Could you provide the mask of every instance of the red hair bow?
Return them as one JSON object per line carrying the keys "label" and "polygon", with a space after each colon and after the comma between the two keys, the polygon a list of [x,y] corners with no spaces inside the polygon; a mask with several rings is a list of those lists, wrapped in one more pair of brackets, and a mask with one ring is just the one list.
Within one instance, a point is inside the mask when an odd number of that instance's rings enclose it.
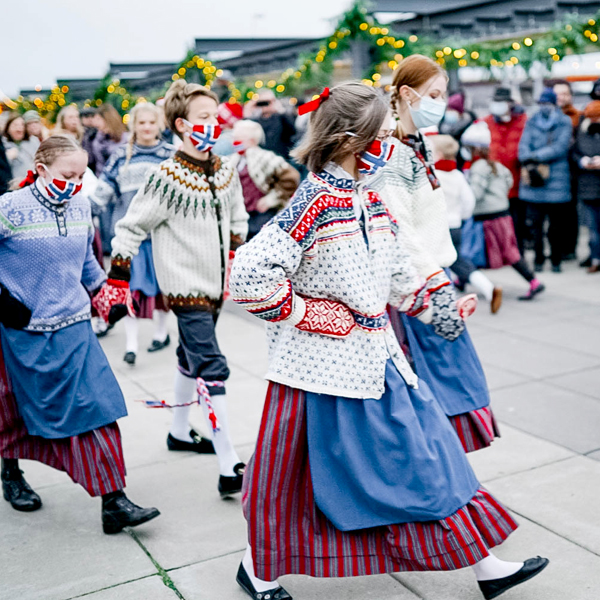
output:
{"label": "red hair bow", "polygon": [[298,113],[299,115],[303,115],[307,113],[312,112],[319,108],[322,102],[326,100],[330,95],[330,91],[328,87],[325,87],[322,93],[316,98],[304,104],[299,108]]}
{"label": "red hair bow", "polygon": [[27,173],[26,177],[19,184],[19,188],[23,188],[30,185],[34,184],[37,178],[37,173],[36,175],[33,171],[29,170]]}

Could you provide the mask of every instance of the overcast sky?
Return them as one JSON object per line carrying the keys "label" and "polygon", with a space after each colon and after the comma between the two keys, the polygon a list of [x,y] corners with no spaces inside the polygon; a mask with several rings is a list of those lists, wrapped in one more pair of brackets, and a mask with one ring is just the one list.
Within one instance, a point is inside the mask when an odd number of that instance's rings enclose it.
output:
{"label": "overcast sky", "polygon": [[62,77],[101,77],[106,73],[109,62],[163,61],[174,62],[182,59],[196,37],[315,37],[329,35],[338,16],[351,5],[352,0],[167,0],[54,0],[50,3],[39,0],[2,1],[0,10],[2,29],[0,36],[0,89],[10,96],[16,96],[20,88],[32,88],[38,84],[46,88]]}

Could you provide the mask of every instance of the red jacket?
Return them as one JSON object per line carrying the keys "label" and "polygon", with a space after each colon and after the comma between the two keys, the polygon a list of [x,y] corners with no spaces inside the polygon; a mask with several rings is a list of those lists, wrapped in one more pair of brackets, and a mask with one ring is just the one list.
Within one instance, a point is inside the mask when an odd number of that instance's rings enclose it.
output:
{"label": "red jacket", "polygon": [[509,198],[517,198],[519,194],[520,172],[520,164],[518,160],[518,147],[527,119],[526,114],[515,114],[509,122],[498,122],[491,114],[483,119],[488,125],[491,134],[490,159],[499,162],[508,168],[512,172],[514,184],[509,193]]}

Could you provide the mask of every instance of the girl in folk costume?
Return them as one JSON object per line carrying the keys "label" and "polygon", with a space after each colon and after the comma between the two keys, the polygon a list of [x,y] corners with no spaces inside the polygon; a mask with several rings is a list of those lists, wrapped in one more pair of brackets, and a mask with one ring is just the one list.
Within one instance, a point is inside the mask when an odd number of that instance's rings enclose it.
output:
{"label": "girl in folk costume", "polygon": [[132,308],[127,284],[112,288],[93,255],[91,244],[93,233],[89,201],[80,193],[88,156],[71,136],[53,136],[43,142],[35,156],[36,176],[31,171],[21,190],[0,196],[0,285],[0,333],[6,369],[0,364],[0,455],[2,459],[2,486],[5,499],[17,510],[32,511],[41,507],[41,500],[24,479],[18,463],[19,458],[37,460],[65,472],[92,496],[102,496],[102,520],[105,533],[115,533],[127,526],[139,525],[159,515],[158,509],[137,507],[124,495],[125,468],[117,419],[127,415],[122,393],[90,325],[90,299],[103,317],[113,322]]}
{"label": "girl in folk costume", "polygon": [[509,169],[500,163],[489,158],[489,149],[492,137],[486,121],[477,121],[465,131],[463,144],[470,151],[473,161],[468,172],[469,183],[476,200],[474,211],[475,229],[479,223],[485,246],[485,254],[482,265],[494,269],[511,265],[529,284],[529,291],[520,300],[531,300],[546,288],[535,276],[520,253],[518,245],[513,221],[509,209],[509,193],[513,185],[513,176]]}
{"label": "girl in folk costume", "polygon": [[264,143],[264,132],[260,124],[249,120],[240,120],[233,127],[234,147],[237,152],[232,158],[232,162],[238,170],[243,190],[246,209],[249,215],[249,228],[248,239],[252,238],[261,228],[265,224],[283,208],[298,186],[300,179],[299,173],[280,156],[268,150],[261,148],[260,144]]}
{"label": "girl in folk costume", "polygon": [[253,598],[291,599],[275,579],[284,574],[302,574],[318,577],[344,577],[412,570],[449,570],[472,565],[485,596],[490,598],[538,573],[548,562],[540,557],[523,563],[504,563],[488,550],[503,541],[517,526],[504,507],[478,483],[455,433],[427,385],[411,369],[390,326],[386,307],[389,303],[425,322],[431,321],[439,333],[447,336],[446,311],[428,303],[436,288],[449,282],[422,279],[412,266],[396,223],[378,195],[356,179],[384,164],[393,150],[387,105],[377,91],[355,82],[329,89],[306,107],[311,113],[309,131],[294,156],[311,171],[286,208],[236,253],[230,280],[231,296],[251,313],[266,320],[270,352],[268,374],[269,386],[256,449],[244,476],[244,512],[248,523],[249,545],[238,571],[237,582]]}
{"label": "girl in folk costume", "polygon": [[[166,96],[164,108],[168,127],[184,140],[181,149],[171,158],[164,161],[148,174],[145,183],[130,203],[127,213],[116,225],[110,276],[127,281],[132,278],[131,263],[150,233],[157,279],[168,306],[176,315],[179,329],[178,366],[175,381],[175,402],[172,425],[166,442],[170,450],[188,450],[203,453],[217,453],[220,469],[219,490],[222,496],[241,491],[243,467],[229,437],[225,393],[229,369],[217,343],[215,325],[222,305],[229,252],[243,242],[247,232],[247,215],[237,171],[227,160],[213,155],[211,151],[220,133],[217,118],[217,96],[203,86],[179,80],[172,84]],[[213,443],[191,430],[188,421],[191,405],[195,402],[197,385],[205,417],[212,427]]]}
{"label": "girl in folk costume", "polygon": [[[450,267],[458,258],[450,234],[444,196],[434,169],[432,148],[418,129],[437,125],[444,113],[447,75],[439,65],[425,56],[412,55],[401,62],[394,72],[392,100],[392,109],[396,117],[399,142],[388,164],[371,179],[370,185],[378,191],[400,227],[407,249],[420,275],[426,279],[437,278],[448,281],[442,269]],[[467,452],[488,446],[499,433],[492,413],[485,375],[471,340],[456,312],[449,311],[447,325],[452,331],[451,340],[437,336],[433,326],[392,310],[392,323],[400,340],[407,343],[418,376],[426,381],[440,405],[452,422]],[[432,295],[432,303],[440,308],[454,304],[454,290],[446,285]]]}
{"label": "girl in folk costume", "polygon": [[[161,140],[161,133],[164,128],[160,111],[155,105],[148,103],[135,105],[130,114],[129,124],[131,135],[127,145],[119,147],[113,154],[102,174],[94,196],[94,201],[101,206],[112,205],[112,215],[111,238],[114,234],[115,225],[126,213],[132,199],[145,182],[148,171],[173,155],[176,150],[173,146]],[[170,340],[167,329],[167,312],[157,281],[153,261],[151,240],[149,235],[142,243],[137,254],[131,261],[131,271],[130,288],[139,306],[136,317],[151,319],[156,315],[157,325],[153,340],[147,352],[154,352],[169,346]],[[133,366],[138,352],[138,320],[134,317],[126,316],[124,320],[126,335],[126,350],[124,361]]]}

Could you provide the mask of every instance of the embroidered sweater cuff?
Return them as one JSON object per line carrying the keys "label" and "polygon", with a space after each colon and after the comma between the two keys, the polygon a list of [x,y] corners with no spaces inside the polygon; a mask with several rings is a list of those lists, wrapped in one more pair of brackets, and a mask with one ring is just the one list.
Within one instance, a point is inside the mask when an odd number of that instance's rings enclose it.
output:
{"label": "embroidered sweater cuff", "polygon": [[129,282],[130,278],[131,259],[127,258],[126,259],[119,255],[113,257],[111,261],[111,268],[108,274],[108,279],[119,280]]}
{"label": "embroidered sweater cuff", "polygon": [[300,323],[304,319],[306,312],[306,304],[304,300],[300,295],[294,294],[293,301],[293,306],[292,311],[289,317],[282,322],[284,322],[294,327]]}

